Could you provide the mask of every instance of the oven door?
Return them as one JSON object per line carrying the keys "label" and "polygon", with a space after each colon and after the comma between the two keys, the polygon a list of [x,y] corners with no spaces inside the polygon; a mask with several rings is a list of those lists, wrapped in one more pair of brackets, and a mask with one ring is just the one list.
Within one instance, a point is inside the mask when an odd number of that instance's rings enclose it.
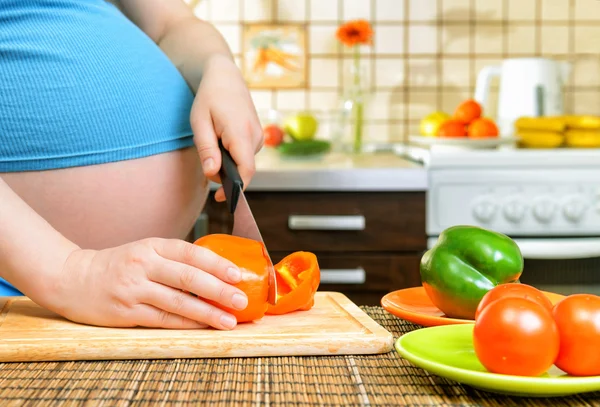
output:
{"label": "oven door", "polygon": [[[521,250],[525,261],[524,270],[520,281],[546,291],[567,295],[578,293],[587,293],[600,295],[600,237],[588,237],[584,238],[513,238]],[[428,239],[428,247],[431,248],[437,240],[436,236]]]}

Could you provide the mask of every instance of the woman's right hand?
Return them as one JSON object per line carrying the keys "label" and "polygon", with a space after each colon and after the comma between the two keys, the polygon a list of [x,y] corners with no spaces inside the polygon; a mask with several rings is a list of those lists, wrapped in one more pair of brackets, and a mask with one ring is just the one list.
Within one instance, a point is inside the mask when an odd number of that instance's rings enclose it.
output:
{"label": "woman's right hand", "polygon": [[219,329],[233,329],[237,323],[234,316],[204,301],[208,299],[233,309],[244,309],[247,305],[247,297],[242,291],[231,285],[240,281],[241,275],[235,264],[202,247],[181,240],[150,238],[117,247],[98,251],[77,249],[69,255],[60,274],[55,282],[52,299],[46,300],[44,306],[73,321],[93,325],[115,327],[130,327],[137,326],[161,328],[188,329],[210,326]]}

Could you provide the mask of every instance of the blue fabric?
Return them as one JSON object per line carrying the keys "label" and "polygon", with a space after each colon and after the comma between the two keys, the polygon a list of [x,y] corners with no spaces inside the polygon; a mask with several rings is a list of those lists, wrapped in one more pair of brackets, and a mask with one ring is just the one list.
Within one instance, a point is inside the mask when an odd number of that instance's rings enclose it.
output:
{"label": "blue fabric", "polygon": [[116,8],[103,0],[0,0],[0,172],[43,170],[96,164],[142,157],[191,146],[193,142],[189,116],[194,95],[177,69],[155,43]]}
{"label": "blue fabric", "polygon": [[[113,6],[103,0],[0,0],[0,172],[43,170],[89,165],[143,157],[192,146],[193,142],[189,116],[194,95],[176,68],[157,45]],[[0,296],[22,295],[11,285],[0,278]]]}
{"label": "blue fabric", "polygon": [[0,297],[13,296],[22,296],[24,295],[13,286],[5,280],[1,278],[0,279]]}

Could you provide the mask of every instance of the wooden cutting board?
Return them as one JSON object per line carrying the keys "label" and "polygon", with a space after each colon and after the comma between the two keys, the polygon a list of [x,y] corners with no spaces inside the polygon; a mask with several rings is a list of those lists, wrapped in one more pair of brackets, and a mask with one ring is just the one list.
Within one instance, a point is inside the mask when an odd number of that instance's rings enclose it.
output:
{"label": "wooden cutting board", "polygon": [[390,351],[393,345],[393,336],[373,320],[343,294],[334,292],[317,292],[313,309],[279,316],[267,316],[256,322],[238,325],[233,331],[220,331],[212,329],[178,330],[136,328],[103,328],[74,323],[38,306],[26,297],[6,297],[0,299],[0,362],[39,361],[200,358],[320,355],[368,354],[383,353]]}

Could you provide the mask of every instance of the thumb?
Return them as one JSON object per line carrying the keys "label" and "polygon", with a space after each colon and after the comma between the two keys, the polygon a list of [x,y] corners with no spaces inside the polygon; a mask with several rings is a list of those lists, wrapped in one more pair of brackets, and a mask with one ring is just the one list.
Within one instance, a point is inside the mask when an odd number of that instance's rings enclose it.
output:
{"label": "thumb", "polygon": [[207,109],[195,111],[191,121],[191,125],[194,136],[194,141],[199,154],[204,174],[208,177],[214,177],[218,172],[221,166],[221,157],[217,138],[209,111]]}

